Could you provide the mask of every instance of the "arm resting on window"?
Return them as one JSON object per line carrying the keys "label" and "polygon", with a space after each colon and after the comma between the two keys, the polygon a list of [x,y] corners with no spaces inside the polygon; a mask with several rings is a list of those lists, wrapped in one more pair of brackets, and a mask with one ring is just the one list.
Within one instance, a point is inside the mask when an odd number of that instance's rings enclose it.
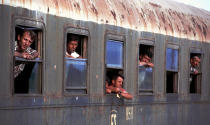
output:
{"label": "arm resting on window", "polygon": [[128,99],[132,99],[134,97],[124,89],[122,87],[121,90],[120,95],[125,98]]}
{"label": "arm resting on window", "polygon": [[109,86],[108,87],[107,85],[106,90],[111,91],[110,94],[111,92],[118,93],[120,92],[120,89],[116,87],[115,87],[112,85]]}

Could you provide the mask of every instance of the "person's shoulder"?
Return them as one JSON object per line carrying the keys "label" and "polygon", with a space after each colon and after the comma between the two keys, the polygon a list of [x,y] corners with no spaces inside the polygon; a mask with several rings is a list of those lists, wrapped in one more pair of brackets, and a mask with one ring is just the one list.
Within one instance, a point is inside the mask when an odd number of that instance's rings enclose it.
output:
{"label": "person's shoulder", "polygon": [[15,51],[18,50],[18,45],[16,40],[14,44],[15,44]]}

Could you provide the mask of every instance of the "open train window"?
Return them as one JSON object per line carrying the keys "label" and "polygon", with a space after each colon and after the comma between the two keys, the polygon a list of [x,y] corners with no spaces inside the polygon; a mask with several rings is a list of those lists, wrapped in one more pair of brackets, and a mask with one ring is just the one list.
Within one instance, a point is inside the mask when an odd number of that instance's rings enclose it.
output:
{"label": "open train window", "polygon": [[178,66],[179,62],[179,57],[178,53],[179,54],[178,48],[174,47],[172,48],[166,48],[166,93],[177,93],[178,91],[178,80],[179,64]]}
{"label": "open train window", "polygon": [[42,84],[42,80],[43,54],[42,50],[43,36],[43,30],[39,28],[26,26],[20,25],[16,25],[15,30],[15,41],[13,42],[14,46],[14,67],[13,71],[14,77],[14,94],[40,94],[41,92]]}
{"label": "open train window", "polygon": [[65,75],[64,73],[65,79],[65,91],[69,93],[70,94],[87,94],[87,54],[87,50],[88,36],[84,35],[77,34],[71,33],[67,33],[66,39],[65,50]]}
{"label": "open train window", "polygon": [[190,56],[190,77],[189,79],[190,85],[189,89],[190,93],[201,93],[201,79],[202,75],[201,68],[201,53],[199,52],[191,51]]}
{"label": "open train window", "polygon": [[141,93],[146,92],[150,92],[150,94],[153,90],[153,73],[154,65],[153,61],[154,53],[154,49],[153,45],[149,45],[141,44],[139,45],[139,49],[138,66],[138,84],[139,92]]}
{"label": "open train window", "polygon": [[114,76],[118,74],[123,75],[123,59],[124,61],[123,54],[123,43],[122,41],[112,40],[107,40],[106,43],[106,63],[105,61],[106,67],[106,86],[110,86],[112,84],[111,81]]}

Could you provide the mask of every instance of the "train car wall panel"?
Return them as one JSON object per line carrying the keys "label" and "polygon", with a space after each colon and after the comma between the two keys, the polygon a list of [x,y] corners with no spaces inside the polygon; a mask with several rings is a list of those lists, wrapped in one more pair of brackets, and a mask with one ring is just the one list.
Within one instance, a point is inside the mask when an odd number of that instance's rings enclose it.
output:
{"label": "train car wall panel", "polygon": [[46,49],[45,47],[46,55],[46,81],[44,86],[46,95],[53,95],[58,96],[58,97],[62,95],[62,89],[63,77],[62,79],[63,64],[58,60],[63,60],[63,46],[64,42],[63,37],[63,25],[62,21],[58,21],[60,20],[58,17],[54,16],[48,15],[46,19],[47,24],[46,25],[47,31],[46,36],[47,34],[46,41]]}
{"label": "train car wall panel", "polygon": [[[0,114],[1,118],[0,116],[1,124],[9,125],[18,124],[22,125],[25,124],[25,125],[29,124],[34,125],[38,124],[42,125],[46,124],[46,120],[44,115],[46,111],[37,109],[36,110],[32,110],[20,109],[21,110],[17,109],[19,110],[6,110],[8,111],[4,112],[4,115]],[[18,116],[19,118],[16,117]]]}
{"label": "train car wall panel", "polygon": [[[9,68],[12,63],[10,60],[11,59],[10,50],[11,50],[10,45],[10,33],[11,21],[10,23],[11,17],[9,16],[7,16],[7,14],[11,15],[12,12],[11,11],[8,6],[6,6],[0,5],[0,9],[1,11],[0,16],[1,18],[0,23],[1,21],[0,26],[2,30],[0,32],[0,37],[1,45],[0,54],[1,58],[0,61],[1,65],[0,72],[1,78],[0,83],[0,95],[5,96],[10,96],[9,91],[10,93],[10,81],[9,83],[10,75],[10,68]],[[3,18],[4,17],[6,18]]]}
{"label": "train car wall panel", "polygon": [[179,98],[181,99],[185,99],[189,92],[188,90],[189,86],[189,84],[185,84],[189,82],[189,75],[188,77],[189,73],[188,75],[189,69],[189,59],[190,61],[189,52],[189,44],[188,40],[184,39],[180,39],[180,54],[181,52],[180,59],[180,76],[181,78],[179,80],[179,91],[178,91],[180,95],[183,95]]}
{"label": "train car wall panel", "polygon": [[163,99],[163,98],[165,91],[165,87],[164,83],[165,83],[164,72],[163,72],[165,69],[164,65],[165,63],[165,38],[164,36],[159,34],[155,34],[155,54],[156,52],[155,61],[155,66],[156,64],[155,71],[155,76],[154,78],[156,79],[154,83],[154,88],[155,88],[154,92],[156,96],[155,96],[159,101],[159,99]]}
{"label": "train car wall panel", "polygon": [[[138,45],[137,44],[139,40],[135,38],[141,37],[139,36],[139,32],[134,32],[136,31],[129,33],[129,37],[126,37],[127,42],[126,43],[126,49],[125,53],[127,53],[126,56],[126,61],[125,63],[127,64],[126,68],[127,74],[125,75],[130,76],[132,77],[127,77],[128,79],[124,82],[126,83],[124,87],[130,92],[134,94],[134,93],[138,93],[138,88],[136,82],[137,84],[137,77],[136,73],[138,72],[136,67],[138,62],[137,56],[138,52],[137,53],[138,49]],[[129,61],[131,60],[137,60],[135,61]],[[129,32],[128,30],[127,32]]]}
{"label": "train car wall panel", "polygon": [[[88,87],[90,94],[94,97],[99,98],[101,97],[97,95],[102,95],[104,91],[103,86],[104,88],[104,78],[103,80],[104,73],[104,69],[103,71],[104,65],[104,61],[103,61],[105,57],[104,56],[104,45],[105,29],[105,25],[102,25],[98,27],[95,23],[90,23],[92,24],[88,24],[88,29],[90,32],[89,38],[90,37],[88,42],[90,47],[88,51],[89,51],[88,56],[90,61],[89,62],[89,77],[90,75],[89,83],[90,83]],[[98,58],[98,60],[93,59],[95,58]],[[95,84],[90,84],[92,83],[97,83]],[[94,99],[93,97],[93,101],[94,103]],[[93,37],[94,36],[96,37]]]}
{"label": "train car wall panel", "polygon": [[136,85],[136,81],[135,77],[136,72],[133,71],[135,71],[134,67],[135,69],[136,62],[134,61],[131,62],[130,60],[136,60],[136,46],[137,48],[136,43],[137,42],[135,38],[137,37],[137,32],[133,31],[130,31],[126,30],[126,41],[124,42],[125,48],[124,52],[125,56],[124,64],[125,66],[125,77],[130,75],[133,77],[126,77],[129,78],[125,80],[124,85],[123,87],[127,89],[126,90],[133,94],[136,93],[135,89]]}
{"label": "train car wall panel", "polygon": [[202,93],[201,91],[202,95],[202,100],[207,100],[209,92],[208,89],[209,91],[210,85],[208,84],[204,84],[207,83],[208,83],[209,79],[210,81],[209,77],[207,77],[209,74],[209,70],[207,66],[209,65],[209,53],[210,55],[209,50],[209,46],[210,48],[209,44],[202,44],[201,47],[202,45],[202,49],[203,55],[202,53],[203,58],[202,63],[202,69],[203,73],[202,71],[203,76],[202,79],[202,83],[203,83],[201,87]]}
{"label": "train car wall panel", "polygon": [[[207,61],[208,59],[208,65],[207,63],[208,67],[208,76],[210,75],[210,66],[209,68],[210,64],[210,49],[209,48],[210,46],[208,44],[208,47],[206,46],[208,54],[207,52],[206,57],[207,59],[208,57]],[[207,77],[208,79],[208,81],[210,81],[210,77]],[[207,91],[209,97],[210,93],[210,92],[208,91],[208,93]],[[210,88],[210,86],[208,86],[208,89],[209,91]]]}

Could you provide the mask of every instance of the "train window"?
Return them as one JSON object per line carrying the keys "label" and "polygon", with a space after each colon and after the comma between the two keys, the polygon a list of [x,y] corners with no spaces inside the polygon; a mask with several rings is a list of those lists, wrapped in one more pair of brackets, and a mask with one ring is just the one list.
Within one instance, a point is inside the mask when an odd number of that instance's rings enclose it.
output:
{"label": "train window", "polygon": [[123,42],[119,41],[111,40],[107,40],[106,45],[106,86],[109,85],[111,85],[111,81],[113,77],[114,76],[118,74],[123,75]]}
{"label": "train window", "polygon": [[43,56],[42,50],[43,36],[43,30],[39,28],[33,27],[24,26],[20,25],[16,25],[15,30],[14,54],[14,93],[17,94],[39,94],[41,93],[42,79],[42,72]]}
{"label": "train window", "polygon": [[87,78],[86,80],[87,74],[87,47],[88,37],[84,35],[73,34],[71,33],[67,33],[66,47],[65,52],[65,89],[68,93],[73,94],[86,94],[87,92],[87,84],[86,86]]}
{"label": "train window", "polygon": [[178,62],[179,62],[178,59],[178,49],[168,48],[166,50],[166,93],[177,93],[178,89]]}
{"label": "train window", "polygon": [[201,59],[201,54],[199,53],[191,53],[190,56],[190,81],[189,79],[190,83],[190,93],[201,93],[201,80],[202,74],[201,70],[200,66],[201,67],[200,63]]}
{"label": "train window", "polygon": [[108,42],[107,40],[106,51],[106,63],[107,67],[114,68],[122,68],[123,66],[123,43],[118,41],[109,40]]}
{"label": "train window", "polygon": [[139,53],[138,70],[138,84],[139,92],[152,92],[153,88],[153,70],[154,66],[153,59],[154,51],[154,47],[152,45],[148,45],[140,44],[139,47]]}

